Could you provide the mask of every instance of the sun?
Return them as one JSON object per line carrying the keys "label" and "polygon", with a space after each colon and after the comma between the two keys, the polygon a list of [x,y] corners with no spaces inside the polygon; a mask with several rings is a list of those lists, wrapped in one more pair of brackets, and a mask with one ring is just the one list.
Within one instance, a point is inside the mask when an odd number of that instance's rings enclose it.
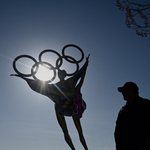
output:
{"label": "sun", "polygon": [[48,68],[41,65],[39,65],[39,68],[36,74],[35,75],[37,79],[38,77],[38,79],[43,81],[47,81],[52,79],[54,75],[53,70],[48,69]]}

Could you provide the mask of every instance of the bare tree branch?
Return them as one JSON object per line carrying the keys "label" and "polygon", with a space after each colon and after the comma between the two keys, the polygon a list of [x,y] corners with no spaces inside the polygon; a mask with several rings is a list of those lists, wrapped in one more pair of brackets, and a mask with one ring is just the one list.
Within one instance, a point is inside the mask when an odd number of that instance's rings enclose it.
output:
{"label": "bare tree branch", "polygon": [[126,17],[125,23],[129,29],[130,28],[136,30],[136,34],[143,37],[147,37],[148,34],[150,34],[150,4],[140,4],[135,2],[131,2],[131,0],[116,0],[116,5],[119,9],[120,10],[125,11]]}

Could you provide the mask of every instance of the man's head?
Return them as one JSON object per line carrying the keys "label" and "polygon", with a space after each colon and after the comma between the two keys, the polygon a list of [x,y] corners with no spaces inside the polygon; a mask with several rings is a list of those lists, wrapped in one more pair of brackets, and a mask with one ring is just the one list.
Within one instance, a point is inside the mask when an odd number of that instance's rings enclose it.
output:
{"label": "man's head", "polygon": [[133,82],[126,82],[122,87],[118,87],[118,91],[121,92],[124,98],[124,100],[125,100],[129,101],[134,99],[138,97],[139,95],[139,89],[137,85]]}

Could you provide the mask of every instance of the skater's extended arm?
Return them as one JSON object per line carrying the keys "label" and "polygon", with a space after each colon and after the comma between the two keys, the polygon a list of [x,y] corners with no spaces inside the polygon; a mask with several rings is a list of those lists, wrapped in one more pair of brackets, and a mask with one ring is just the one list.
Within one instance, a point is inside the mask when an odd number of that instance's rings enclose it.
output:
{"label": "skater's extended arm", "polygon": [[36,92],[42,94],[46,96],[50,96],[52,94],[58,95],[62,95],[58,89],[57,87],[56,87],[52,84],[48,84],[38,80],[35,80],[23,77],[17,74],[11,74],[11,76],[16,76],[21,78],[25,80],[28,84],[31,89]]}

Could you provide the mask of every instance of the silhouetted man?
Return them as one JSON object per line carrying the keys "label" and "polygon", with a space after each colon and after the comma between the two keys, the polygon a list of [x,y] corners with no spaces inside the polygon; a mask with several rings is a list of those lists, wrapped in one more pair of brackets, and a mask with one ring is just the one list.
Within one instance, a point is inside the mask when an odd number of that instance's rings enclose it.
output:
{"label": "silhouetted man", "polygon": [[150,150],[150,101],[147,99],[146,99],[139,97],[139,89],[137,85],[135,83],[131,82],[126,82],[123,87],[119,87],[118,90],[118,91],[122,93],[124,100],[126,100],[127,101],[125,105],[126,106],[123,106],[118,115],[118,117],[116,123],[115,134],[116,150]]}

